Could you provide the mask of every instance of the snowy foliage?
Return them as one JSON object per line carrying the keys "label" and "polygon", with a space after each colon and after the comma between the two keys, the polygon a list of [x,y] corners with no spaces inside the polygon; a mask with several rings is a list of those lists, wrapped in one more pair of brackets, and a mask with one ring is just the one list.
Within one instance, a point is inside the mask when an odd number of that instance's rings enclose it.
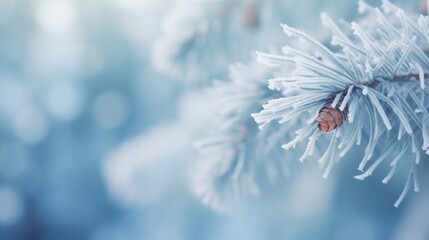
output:
{"label": "snowy foliage", "polygon": [[271,75],[266,67],[254,61],[251,65],[235,64],[230,68],[232,82],[216,82],[214,89],[214,96],[222,101],[219,108],[220,120],[220,127],[208,137],[196,142],[200,155],[200,160],[194,181],[194,189],[196,194],[203,198],[203,202],[219,212],[228,212],[234,203],[241,195],[258,194],[260,190],[258,181],[262,182],[267,181],[272,183],[288,172],[285,164],[284,153],[280,147],[282,141],[286,141],[289,135],[287,129],[278,125],[259,131],[251,116],[252,112],[259,111],[262,103],[273,97],[280,97],[280,93],[269,90],[265,84],[265,79]]}
{"label": "snowy foliage", "polygon": [[[177,78],[183,82],[205,84],[210,82],[214,79],[226,79],[228,66],[235,62],[245,62],[249,58],[249,54],[256,49],[269,50],[274,46],[284,42],[275,23],[285,21],[298,23],[302,24],[300,11],[304,10],[309,14],[317,14],[317,7],[326,5],[330,0],[321,0],[316,3],[312,0],[295,1],[291,0],[232,0],[228,1],[224,0],[211,1],[203,0],[192,1],[188,0],[182,0],[174,4],[170,12],[162,22],[162,34],[155,42],[152,50],[151,59],[155,68],[159,71]],[[342,4],[347,5],[343,2],[335,5],[337,7]],[[297,11],[288,11],[295,8]],[[310,3],[314,8],[309,8]]]}
{"label": "snowy foliage", "polygon": [[239,38],[240,34],[233,34],[237,30],[242,32],[243,28],[251,28],[252,21],[250,16],[247,22],[242,22],[237,16],[240,11],[245,11],[246,4],[239,1],[209,1],[202,0],[198,1],[182,1],[176,4],[171,13],[165,20],[163,24],[163,34],[154,47],[152,59],[156,68],[161,71],[189,82],[206,82],[214,76],[218,76],[225,71],[231,59],[236,59],[240,54],[244,52],[243,48],[242,41],[226,41],[229,36],[233,35]]}
{"label": "snowy foliage", "polygon": [[[350,24],[351,31],[341,29],[325,14],[321,15],[322,22],[333,32],[332,43],[333,47],[326,46],[303,32],[286,25],[282,25],[284,32],[289,36],[294,36],[311,44],[313,48],[313,55],[288,46],[283,48],[284,55],[277,55],[258,53],[258,59],[271,67],[280,67],[291,62],[297,67],[287,76],[269,79],[269,86],[280,91],[287,89],[296,89],[295,94],[271,100],[263,106],[264,110],[252,115],[261,128],[275,119],[282,123],[293,119],[302,118],[304,114],[313,113],[309,123],[296,131],[297,136],[290,142],[282,146],[286,149],[294,148],[300,142],[307,142],[307,147],[301,159],[311,156],[318,141],[327,140],[329,144],[319,161],[326,169],[323,177],[328,177],[335,163],[349,152],[355,144],[367,146],[358,168],[362,173],[354,177],[360,181],[370,176],[379,165],[388,161],[392,169],[383,180],[385,184],[394,176],[398,166],[404,165],[410,169],[405,187],[395,205],[399,205],[413,183],[415,192],[419,190],[416,167],[420,160],[422,154],[429,154],[429,102],[425,100],[429,92],[426,81],[429,71],[429,59],[425,50],[429,48],[429,19],[426,15],[416,19],[405,14],[403,10],[384,0],[380,9],[372,7],[363,2],[359,2],[359,11],[366,14],[364,19],[376,19],[370,29],[356,22]],[[322,133],[317,126],[317,114],[329,99],[333,99],[331,107],[342,111],[348,110],[347,121],[330,133]]]}

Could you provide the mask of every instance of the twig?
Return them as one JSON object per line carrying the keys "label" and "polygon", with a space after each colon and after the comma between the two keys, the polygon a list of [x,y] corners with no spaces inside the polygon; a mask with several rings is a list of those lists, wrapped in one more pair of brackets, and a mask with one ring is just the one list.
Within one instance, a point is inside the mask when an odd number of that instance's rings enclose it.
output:
{"label": "twig", "polygon": [[[420,79],[419,74],[409,74],[407,75],[402,75],[396,76],[391,80],[389,81],[394,82],[398,82],[406,80],[416,79]],[[424,79],[428,79],[429,78],[429,74],[424,74]]]}

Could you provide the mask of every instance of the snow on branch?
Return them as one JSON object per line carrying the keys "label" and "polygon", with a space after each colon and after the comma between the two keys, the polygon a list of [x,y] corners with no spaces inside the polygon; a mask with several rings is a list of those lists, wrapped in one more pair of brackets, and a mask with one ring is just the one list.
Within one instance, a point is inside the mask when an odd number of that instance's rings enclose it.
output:
{"label": "snow on branch", "polygon": [[[313,55],[288,46],[283,49],[284,55],[280,56],[270,54],[258,53],[259,60],[271,67],[282,67],[282,63],[293,61],[296,69],[289,76],[276,78],[276,90],[294,89],[291,94],[267,101],[260,113],[251,114],[260,126],[264,126],[273,121],[284,123],[293,119],[302,118],[307,113],[316,111],[318,115],[297,131],[296,138],[283,146],[287,149],[306,140],[308,148],[314,146],[320,135],[330,135],[329,145],[319,162],[326,165],[324,177],[328,177],[335,162],[349,152],[355,144],[366,144],[365,152],[358,168],[362,173],[354,178],[362,180],[370,176],[382,164],[390,160],[392,169],[383,180],[385,184],[393,177],[400,162],[408,161],[409,173],[404,190],[395,204],[399,205],[410,188],[410,184],[414,183],[414,190],[418,191],[417,173],[415,166],[419,161],[421,153],[429,154],[429,102],[425,100],[429,92],[426,82],[429,77],[429,59],[427,53],[429,46],[429,17],[413,18],[387,0],[383,0],[381,8],[372,8],[361,0],[359,9],[365,12],[364,20],[377,19],[370,28],[357,22],[352,22],[348,31],[342,29],[325,14],[321,15],[322,23],[332,31],[332,42],[337,48],[326,46],[305,33],[287,25],[282,25],[284,32],[289,36],[298,38],[309,43],[313,50]],[[305,158],[311,149],[307,149],[301,159]]]}

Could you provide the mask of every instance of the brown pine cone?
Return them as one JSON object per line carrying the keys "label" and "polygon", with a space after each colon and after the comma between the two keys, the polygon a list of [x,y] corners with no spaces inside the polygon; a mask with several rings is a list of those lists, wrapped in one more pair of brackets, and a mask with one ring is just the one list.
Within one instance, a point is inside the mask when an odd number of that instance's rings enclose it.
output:
{"label": "brown pine cone", "polygon": [[317,118],[318,126],[319,130],[323,132],[329,132],[333,130],[342,125],[342,124],[345,120],[347,118],[348,110],[348,106],[347,104],[343,111],[340,111],[339,108],[344,98],[345,94],[344,93],[335,107],[331,106],[334,99],[331,95],[328,99],[324,106],[321,109]]}

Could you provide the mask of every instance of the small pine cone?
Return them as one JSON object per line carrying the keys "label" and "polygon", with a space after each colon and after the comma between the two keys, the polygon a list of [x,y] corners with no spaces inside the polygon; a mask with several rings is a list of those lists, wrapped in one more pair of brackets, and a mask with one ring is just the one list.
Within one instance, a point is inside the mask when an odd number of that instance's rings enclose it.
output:
{"label": "small pine cone", "polygon": [[426,14],[428,13],[428,9],[427,2],[426,0],[421,0],[420,3],[420,10],[421,14]]}
{"label": "small pine cone", "polygon": [[342,125],[342,124],[347,117],[348,113],[348,105],[347,105],[342,112],[338,109],[342,102],[345,95],[343,93],[343,95],[340,100],[335,107],[331,107],[334,97],[330,96],[325,104],[321,109],[317,118],[318,126],[319,130],[323,132],[329,132],[333,130]]}
{"label": "small pine cone", "polygon": [[260,5],[260,0],[255,0],[248,3],[244,6],[243,15],[241,20],[242,20],[243,27],[244,26],[250,29],[255,29],[259,26],[260,22],[259,16],[259,12],[258,12],[261,6]]}

